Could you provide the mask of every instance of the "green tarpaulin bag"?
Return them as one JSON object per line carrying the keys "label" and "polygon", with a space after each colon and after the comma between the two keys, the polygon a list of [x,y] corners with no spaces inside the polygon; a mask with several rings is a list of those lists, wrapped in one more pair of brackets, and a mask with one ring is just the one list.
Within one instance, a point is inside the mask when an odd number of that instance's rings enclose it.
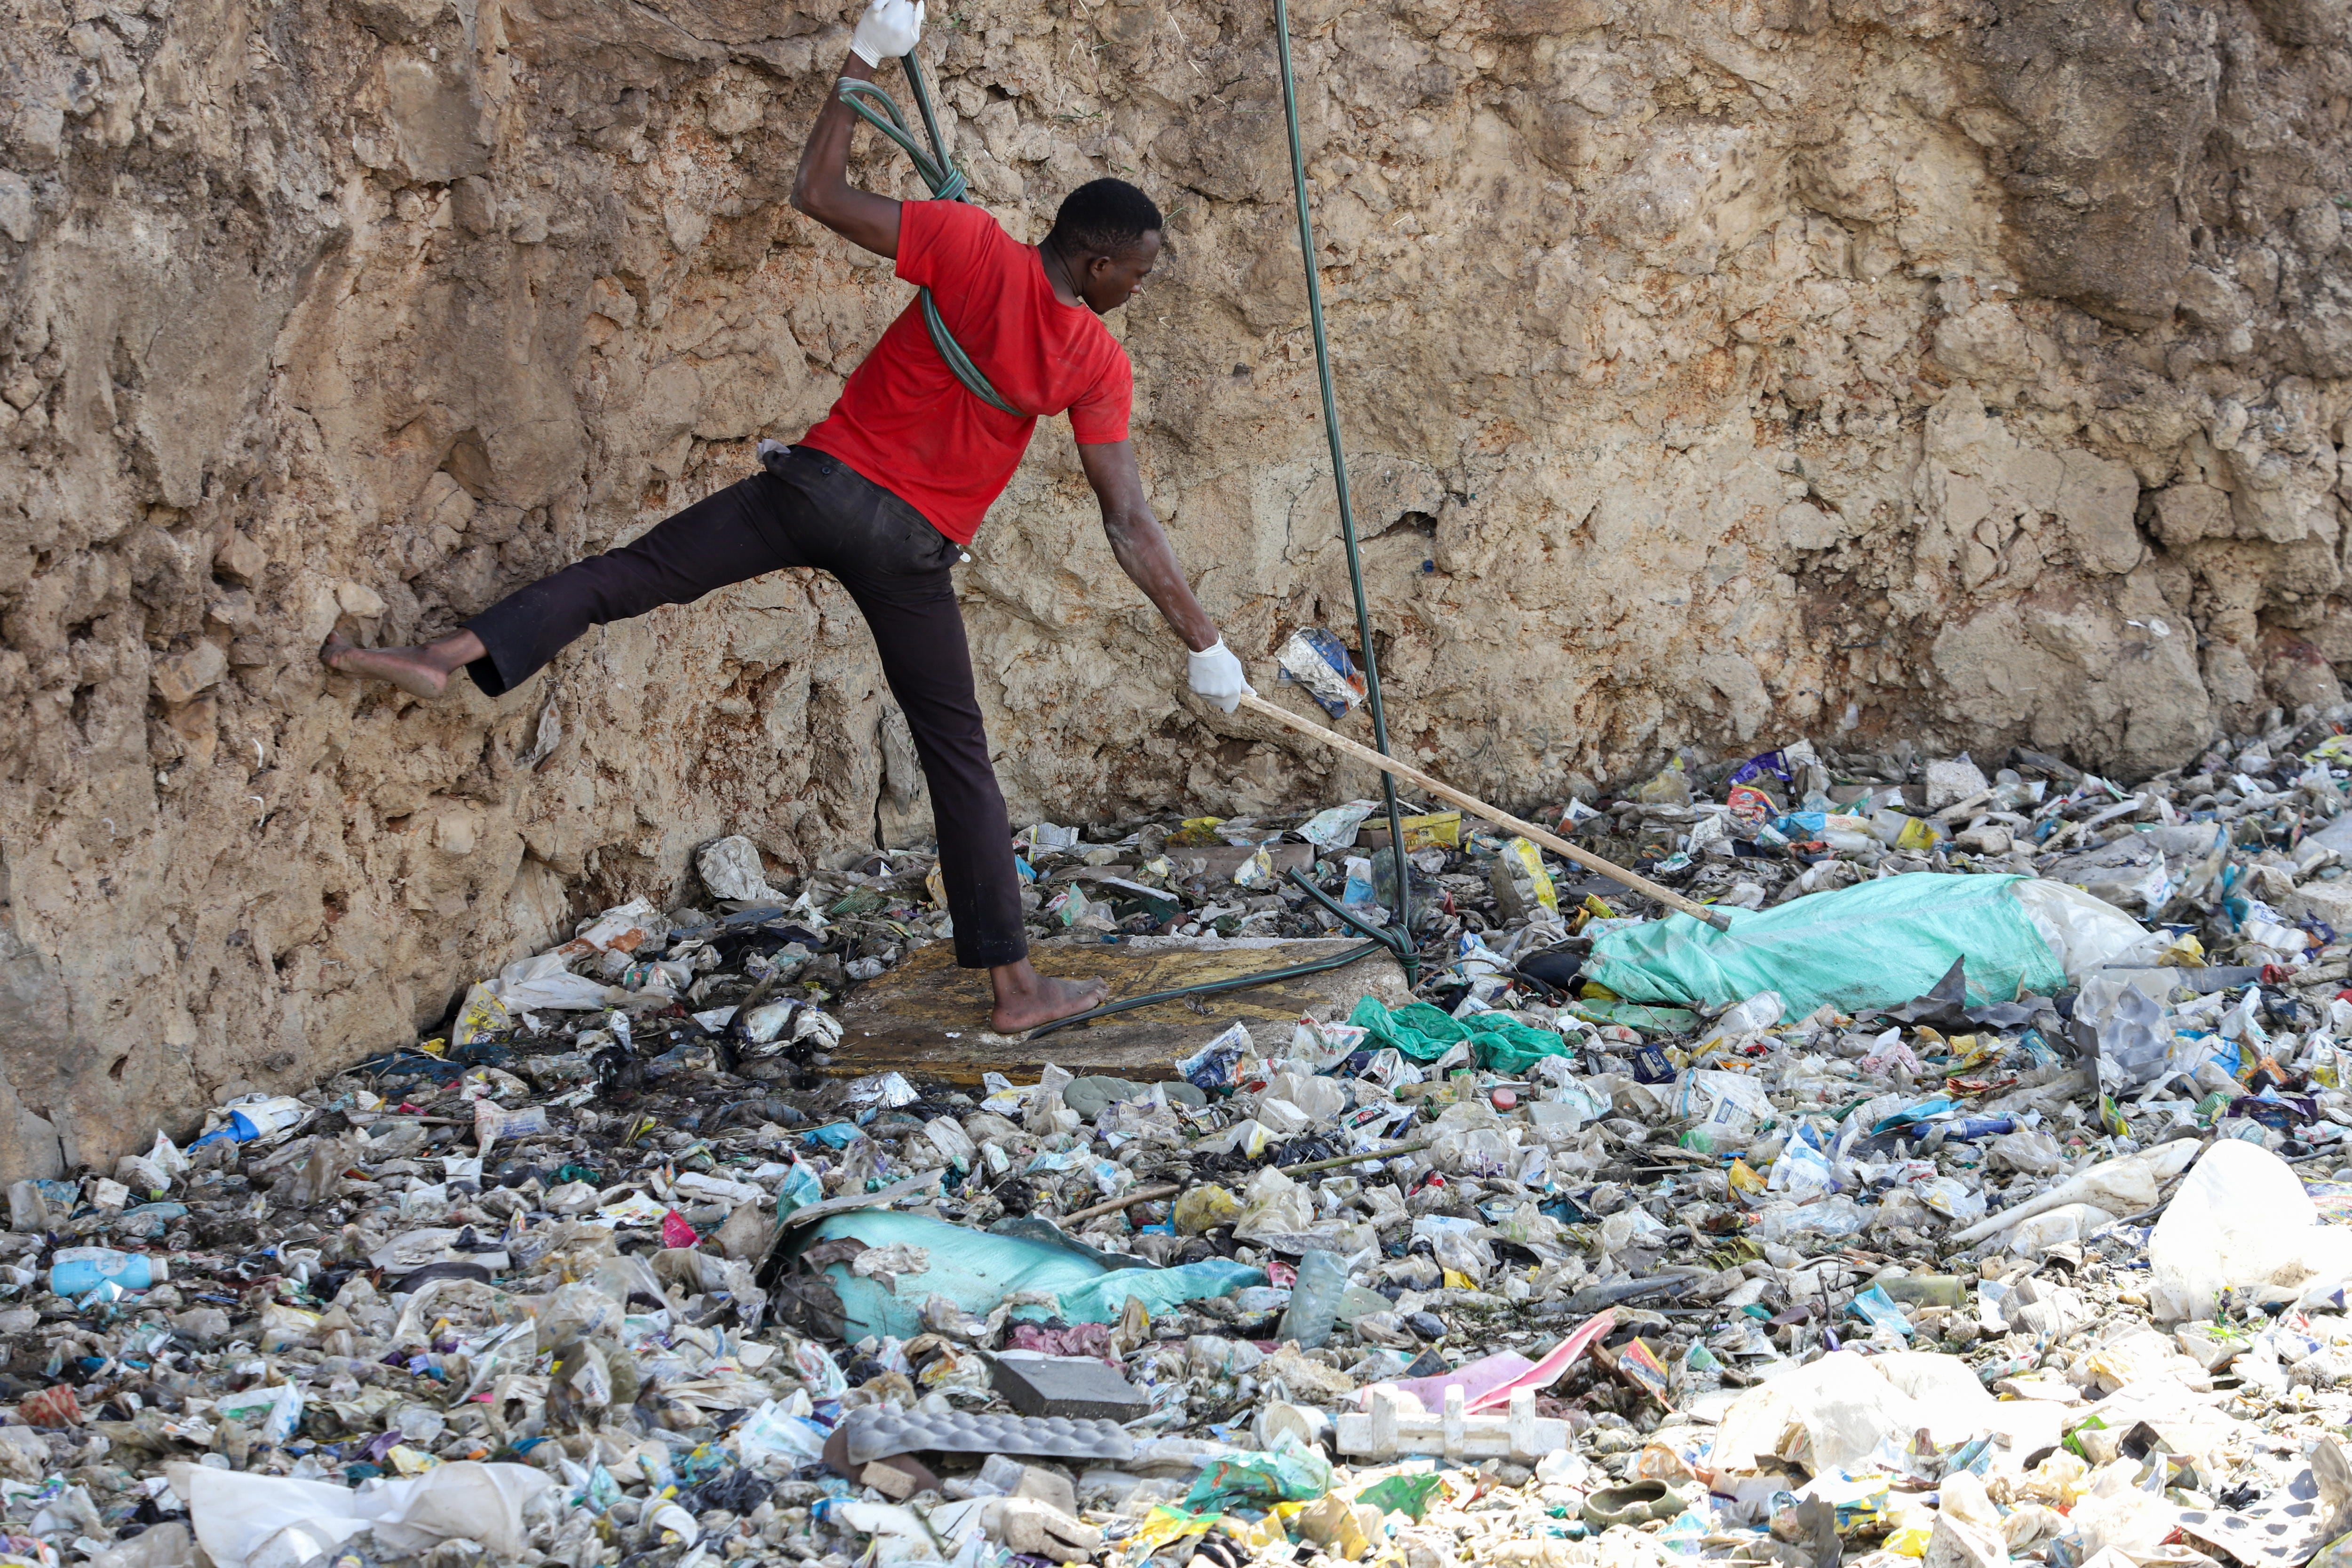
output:
{"label": "green tarpaulin bag", "polygon": [[1970,1005],[2054,993],[2067,985],[2066,972],[2017,894],[2024,877],[1921,873],[1891,877],[1813,894],[1760,911],[1724,909],[1734,923],[1726,932],[1683,914],[1610,931],[1596,940],[1583,976],[1628,1000],[1721,1010],[1767,990],[1780,993],[1789,1018],[1801,1017],[1826,1003],[1842,1012],[1900,1005],[1928,992],[1963,957]]}

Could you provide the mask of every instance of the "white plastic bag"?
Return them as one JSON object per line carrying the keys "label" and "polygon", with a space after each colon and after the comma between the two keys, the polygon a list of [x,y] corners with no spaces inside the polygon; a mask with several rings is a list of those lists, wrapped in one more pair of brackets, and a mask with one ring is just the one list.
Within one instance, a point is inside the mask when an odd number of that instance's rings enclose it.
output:
{"label": "white plastic bag", "polygon": [[732,835],[716,839],[697,851],[696,866],[705,884],[716,899],[750,902],[781,902],[783,896],[767,882],[757,847],[744,835]]}
{"label": "white plastic bag", "polygon": [[2150,934],[2127,913],[2074,886],[2046,879],[2027,878],[2014,884],[2014,893],[2031,922],[2048,943],[2068,978],[2079,985],[2090,972],[2113,962]]}
{"label": "white plastic bag", "polygon": [[2215,1297],[2232,1289],[2252,1288],[2259,1300],[2319,1300],[2352,1279],[2352,1229],[2320,1226],[2315,1207],[2290,1167],[2259,1144],[2226,1138],[2209,1147],[2188,1175],[2150,1236],[2151,1303],[2159,1320],[2172,1321],[2214,1317]]}
{"label": "white plastic bag", "polygon": [[598,1009],[625,1000],[626,993],[592,977],[572,973],[562,949],[509,963],[486,988],[511,1015],[525,1010],[583,1011]]}
{"label": "white plastic bag", "polygon": [[1314,1225],[1313,1202],[1307,1189],[1270,1166],[1261,1170],[1244,1191],[1244,1212],[1235,1224],[1234,1236],[1247,1241],[1275,1235],[1305,1232]]}

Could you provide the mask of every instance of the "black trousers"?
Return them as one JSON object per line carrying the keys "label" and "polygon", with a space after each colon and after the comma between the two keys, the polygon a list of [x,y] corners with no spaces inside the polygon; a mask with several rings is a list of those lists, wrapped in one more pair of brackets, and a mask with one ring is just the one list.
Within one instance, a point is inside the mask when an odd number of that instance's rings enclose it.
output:
{"label": "black trousers", "polygon": [[530,677],[591,626],[641,615],[663,605],[689,603],[720,587],[788,567],[817,567],[836,578],[859,605],[875,637],[886,679],[909,725],[931,796],[958,962],[966,968],[1005,964],[1025,957],[1027,944],[1007,811],[992,770],[950,570],[962,552],[910,505],[822,451],[796,447],[767,453],[764,469],[671,517],[626,546],[583,561],[516,592],[467,623],[488,650],[468,670],[484,692],[499,696]]}

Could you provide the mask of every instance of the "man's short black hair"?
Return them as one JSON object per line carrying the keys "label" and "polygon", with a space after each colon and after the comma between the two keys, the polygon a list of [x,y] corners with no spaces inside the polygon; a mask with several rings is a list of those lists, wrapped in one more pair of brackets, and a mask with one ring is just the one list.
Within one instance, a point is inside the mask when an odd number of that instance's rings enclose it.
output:
{"label": "man's short black hair", "polygon": [[1158,207],[1143,191],[1126,181],[1107,177],[1091,181],[1070,193],[1062,203],[1047,241],[1063,256],[1118,256],[1139,242],[1144,234],[1162,229],[1163,218]]}

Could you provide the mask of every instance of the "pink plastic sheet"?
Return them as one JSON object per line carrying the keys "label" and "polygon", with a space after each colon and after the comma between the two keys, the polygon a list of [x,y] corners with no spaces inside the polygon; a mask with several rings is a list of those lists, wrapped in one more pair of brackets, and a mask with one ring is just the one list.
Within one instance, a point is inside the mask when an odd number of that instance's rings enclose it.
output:
{"label": "pink plastic sheet", "polygon": [[[1472,1362],[1441,1376],[1400,1380],[1387,1385],[1412,1394],[1427,1411],[1443,1411],[1448,1388],[1463,1387],[1466,1414],[1507,1406],[1514,1394],[1522,1389],[1544,1389],[1559,1379],[1581,1354],[1614,1325],[1614,1310],[1610,1308],[1588,1320],[1539,1360],[1531,1362],[1517,1352],[1504,1352]],[[1369,1408],[1370,1387],[1359,1394],[1362,1407]]]}

